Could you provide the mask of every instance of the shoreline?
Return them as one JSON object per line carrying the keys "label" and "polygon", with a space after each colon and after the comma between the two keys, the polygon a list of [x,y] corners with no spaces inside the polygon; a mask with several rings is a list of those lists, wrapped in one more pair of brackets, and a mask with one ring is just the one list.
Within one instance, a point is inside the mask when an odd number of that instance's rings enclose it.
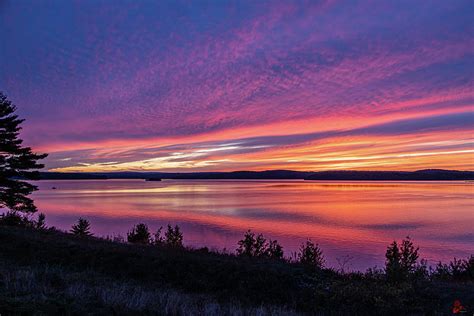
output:
{"label": "shoreline", "polygon": [[[374,270],[363,273],[341,273],[331,269],[313,270],[299,264],[261,258],[244,258],[233,255],[211,252],[205,248],[197,249],[182,249],[115,242],[97,238],[82,238],[54,230],[37,230],[0,226],[0,259],[3,265],[0,275],[6,275],[5,270],[8,266],[10,276],[22,283],[22,271],[29,271],[29,283],[14,293],[3,287],[14,286],[9,279],[0,284],[0,311],[16,310],[87,312],[87,307],[104,311],[113,308],[118,314],[159,312],[173,299],[176,309],[182,311],[179,306],[189,308],[188,313],[205,315],[196,302],[197,297],[223,311],[228,306],[238,307],[245,314],[255,313],[255,308],[262,308],[262,313],[279,315],[317,312],[323,315],[337,313],[391,314],[424,313],[447,313],[456,299],[468,306],[474,306],[473,278],[463,279],[415,276],[403,281],[393,282],[386,280],[383,272]],[[156,298],[161,293],[171,291],[175,297],[166,296],[157,306],[151,298],[138,305],[129,304],[136,294],[145,293],[150,297]],[[129,294],[125,297],[115,293],[122,301],[104,299],[104,295],[125,288]],[[34,295],[37,286],[48,289],[45,295]],[[72,290],[81,292],[81,297],[70,296]]]}

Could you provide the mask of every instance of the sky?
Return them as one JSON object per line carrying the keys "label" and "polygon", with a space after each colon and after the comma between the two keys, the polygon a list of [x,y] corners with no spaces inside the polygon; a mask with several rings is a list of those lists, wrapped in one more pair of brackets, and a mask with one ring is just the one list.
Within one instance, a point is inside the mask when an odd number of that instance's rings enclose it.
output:
{"label": "sky", "polygon": [[44,162],[50,171],[217,171],[282,169],[305,170],[414,170],[430,168],[474,170],[474,1],[229,1],[170,1],[92,0],[78,1],[56,0],[0,0],[0,89],[17,105],[20,116],[26,119],[21,136],[35,151],[50,153]]}

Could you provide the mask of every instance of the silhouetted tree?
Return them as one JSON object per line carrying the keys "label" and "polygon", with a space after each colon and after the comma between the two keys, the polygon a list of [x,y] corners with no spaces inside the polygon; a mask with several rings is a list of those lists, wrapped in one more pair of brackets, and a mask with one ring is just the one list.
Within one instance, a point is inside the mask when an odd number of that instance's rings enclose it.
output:
{"label": "silhouetted tree", "polygon": [[259,257],[264,255],[266,250],[265,246],[266,240],[262,234],[256,235],[249,229],[245,234],[243,239],[238,242],[237,254],[241,256],[254,257]]}
{"label": "silhouetted tree", "polygon": [[88,220],[81,218],[79,218],[78,223],[72,226],[71,233],[77,236],[83,237],[87,237],[92,236],[92,233],[90,231],[90,224]]}
{"label": "silhouetted tree", "polygon": [[153,242],[154,244],[159,246],[163,246],[165,243],[164,237],[162,236],[161,235],[163,227],[160,227],[154,235],[154,239]]}
{"label": "silhouetted tree", "polygon": [[284,254],[283,249],[283,247],[275,240],[271,240],[266,244],[265,254],[268,258],[275,259],[283,259]]}
{"label": "silhouetted tree", "polygon": [[132,243],[145,244],[149,244],[150,242],[150,236],[151,236],[147,225],[142,223],[140,223],[133,227],[132,230],[127,233],[127,238],[128,242]]}
{"label": "silhouetted tree", "polygon": [[15,211],[8,211],[3,214],[0,215],[0,225],[11,226],[23,227],[27,227],[31,226],[31,222],[27,216],[24,216]]}
{"label": "silhouetted tree", "polygon": [[183,246],[183,234],[180,230],[180,227],[176,224],[174,228],[172,226],[168,224],[167,229],[167,230],[164,234],[164,236],[162,236],[162,231],[163,227],[160,227],[154,235],[154,239],[153,243],[156,245],[160,246],[164,246],[178,248],[182,248]]}
{"label": "silhouetted tree", "polygon": [[401,255],[399,249],[398,242],[394,241],[387,247],[386,256],[385,254],[386,260],[385,268],[387,276],[387,277],[391,279],[395,279],[400,278],[398,277],[402,275],[401,260]]}
{"label": "silhouetted tree", "polygon": [[8,211],[0,215],[0,225],[10,226],[25,227],[37,229],[41,230],[46,229],[45,218],[45,214],[41,213],[38,216],[37,220],[32,219],[30,216],[24,215],[17,211]]}
{"label": "silhouetted tree", "polygon": [[45,218],[46,218],[45,214],[43,213],[39,213],[37,221],[35,223],[35,228],[41,230],[46,228]]}
{"label": "silhouetted tree", "polygon": [[408,273],[413,273],[416,269],[419,256],[418,251],[419,251],[419,247],[415,248],[409,236],[407,236],[402,242],[400,246],[401,261],[401,265],[402,269]]}
{"label": "silhouetted tree", "polygon": [[183,235],[180,230],[179,225],[175,225],[174,229],[172,226],[168,224],[167,229],[165,233],[165,244],[170,247],[174,247],[178,248],[183,247]]}
{"label": "silhouetted tree", "polygon": [[322,251],[317,244],[314,244],[309,238],[306,242],[301,245],[300,250],[297,257],[298,258],[298,262],[304,265],[312,268],[321,269],[324,267],[325,261],[324,256]]}
{"label": "silhouetted tree", "polygon": [[474,280],[474,255],[472,255],[466,259],[459,259],[455,258],[448,264],[444,264],[440,262],[438,263],[433,272],[432,275],[435,278],[442,279],[446,279],[469,280]]}
{"label": "silhouetted tree", "polygon": [[244,238],[238,242],[238,247],[236,251],[239,256],[254,257],[264,257],[272,259],[283,259],[283,247],[275,240],[271,240],[267,241],[262,234],[255,235],[250,229],[244,234]]}
{"label": "silhouetted tree", "polygon": [[417,247],[415,248],[409,236],[407,236],[400,245],[394,240],[388,247],[386,253],[386,269],[385,267],[387,278],[395,281],[404,279],[417,270],[417,263],[419,256],[418,252],[419,248]]}
{"label": "silhouetted tree", "polygon": [[36,154],[32,152],[31,148],[22,146],[22,141],[19,137],[19,133],[21,129],[21,124],[24,120],[19,118],[15,113],[16,107],[7,98],[4,94],[0,92],[0,207],[4,207],[9,209],[14,212],[19,212],[32,213],[37,210],[32,199],[27,197],[38,188],[35,185],[19,179],[32,180],[38,179],[39,175],[38,170],[45,166],[38,163],[38,160],[45,158],[47,154]]}

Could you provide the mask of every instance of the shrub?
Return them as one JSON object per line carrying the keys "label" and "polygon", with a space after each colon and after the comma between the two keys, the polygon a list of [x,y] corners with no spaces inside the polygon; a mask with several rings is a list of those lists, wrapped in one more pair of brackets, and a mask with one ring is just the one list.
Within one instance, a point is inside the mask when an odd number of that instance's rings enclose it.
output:
{"label": "shrub", "polygon": [[325,261],[323,253],[318,244],[314,244],[309,238],[306,242],[301,245],[300,250],[297,256],[298,262],[308,267],[319,269],[324,268]]}
{"label": "shrub", "polygon": [[172,226],[168,224],[167,229],[165,233],[165,238],[164,243],[165,241],[166,246],[179,248],[183,247],[183,235],[181,231],[180,232],[180,227],[176,224],[174,228]]}
{"label": "shrub", "polygon": [[163,227],[160,227],[154,235],[154,239],[153,243],[158,246],[163,246],[176,248],[180,248],[184,247],[183,244],[183,234],[180,230],[180,227],[177,225],[174,226],[174,228],[170,225],[168,223],[167,230],[164,234],[164,236],[162,236],[162,231]]}
{"label": "shrub", "polygon": [[36,222],[35,223],[35,228],[41,230],[46,229],[46,225],[45,220],[46,217],[44,213],[40,213]]}
{"label": "shrub", "polygon": [[116,243],[124,243],[125,241],[124,237],[122,235],[118,234],[116,235],[106,235],[105,240]]}
{"label": "shrub", "polygon": [[275,240],[271,240],[267,241],[262,234],[255,235],[250,229],[244,234],[244,238],[238,242],[238,247],[236,251],[239,256],[254,257],[264,257],[272,259],[283,259],[284,254],[282,246]]}
{"label": "shrub", "polygon": [[165,245],[165,241],[163,236],[161,236],[162,231],[163,227],[160,227],[154,235],[154,244],[159,246],[163,246]]}
{"label": "shrub", "polygon": [[414,270],[412,273],[413,277],[416,279],[422,279],[426,280],[428,279],[430,275],[430,271],[428,265],[428,263],[426,259],[421,259],[419,264],[416,265]]}
{"label": "shrub", "polygon": [[265,248],[266,240],[262,234],[257,235],[249,230],[245,234],[243,239],[238,242],[237,254],[240,256],[255,257],[260,257],[266,254],[266,246]]}
{"label": "shrub", "polygon": [[127,238],[128,242],[132,243],[145,244],[149,244],[150,242],[150,233],[147,225],[146,224],[140,223],[133,227],[132,230],[127,233]]}
{"label": "shrub", "polygon": [[414,247],[413,243],[407,235],[400,245],[394,240],[388,247],[386,253],[386,274],[388,279],[395,281],[406,279],[410,275],[411,275],[417,270],[418,266],[417,261],[419,257],[418,251],[419,247]]}
{"label": "shrub", "polygon": [[5,213],[0,215],[0,225],[32,228],[37,229],[42,229],[40,230],[46,229],[45,220],[46,217],[44,213],[39,213],[37,220],[32,219],[29,215],[24,215],[17,211],[8,211]]}
{"label": "shrub", "polygon": [[284,254],[283,249],[283,247],[275,240],[270,240],[266,246],[266,249],[265,254],[268,258],[273,259],[283,259]]}
{"label": "shrub", "polygon": [[71,233],[76,236],[81,237],[89,237],[93,235],[90,231],[90,224],[88,220],[81,218],[79,218],[78,223],[72,226]]}
{"label": "shrub", "polygon": [[7,212],[1,215],[0,218],[0,225],[10,226],[23,227],[30,227],[32,223],[31,222],[27,216],[23,215],[16,211],[7,211]]}
{"label": "shrub", "polygon": [[444,279],[472,280],[474,280],[474,257],[472,254],[469,258],[465,259],[458,259],[454,258],[449,264],[442,264],[440,261],[435,268],[432,274],[433,278]]}

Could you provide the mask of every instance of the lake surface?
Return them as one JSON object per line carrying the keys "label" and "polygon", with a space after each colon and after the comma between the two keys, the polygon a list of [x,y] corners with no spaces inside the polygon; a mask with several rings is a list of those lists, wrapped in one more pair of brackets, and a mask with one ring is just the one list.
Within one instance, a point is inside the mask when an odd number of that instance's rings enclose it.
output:
{"label": "lake surface", "polygon": [[386,246],[395,239],[399,240],[408,235],[420,246],[421,255],[432,263],[439,260],[445,261],[474,254],[474,184],[465,182],[362,182],[283,180],[274,181],[238,180],[165,180],[161,182],[149,182],[142,180],[62,180],[36,182],[40,189],[33,196],[39,209],[47,215],[47,224],[66,230],[81,216],[90,220],[95,235],[124,235],[135,223],[146,222],[152,231],[169,223],[181,225],[185,244],[234,251],[238,241],[248,229],[264,234],[266,238],[276,239],[283,245],[287,255],[298,249],[299,245],[308,238],[318,243],[324,251],[328,265],[338,268],[341,262],[346,262],[345,268],[363,270],[370,267],[383,265]]}

